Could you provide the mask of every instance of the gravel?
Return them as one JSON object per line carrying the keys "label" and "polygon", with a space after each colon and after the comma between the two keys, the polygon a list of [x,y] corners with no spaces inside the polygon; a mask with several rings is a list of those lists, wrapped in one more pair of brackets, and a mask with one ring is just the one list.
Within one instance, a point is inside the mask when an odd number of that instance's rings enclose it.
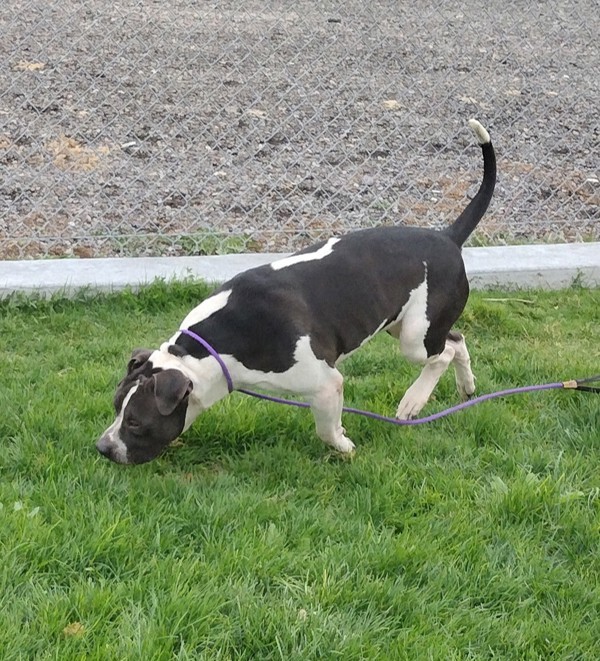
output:
{"label": "gravel", "polygon": [[190,0],[148,1],[3,0],[0,10],[0,258],[55,256],[163,255],[294,249],[333,233],[380,224],[405,223],[441,227],[452,220],[478,185],[482,159],[465,122],[474,115],[490,130],[499,156],[499,179],[494,202],[470,243],[598,240],[600,236],[599,128],[600,19],[596,0],[536,3],[472,2],[407,3],[300,0],[295,2]]}

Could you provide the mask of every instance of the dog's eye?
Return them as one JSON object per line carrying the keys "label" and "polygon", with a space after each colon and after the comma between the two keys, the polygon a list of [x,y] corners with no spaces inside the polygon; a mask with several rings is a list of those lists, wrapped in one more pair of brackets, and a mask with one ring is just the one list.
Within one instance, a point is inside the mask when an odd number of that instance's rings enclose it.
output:
{"label": "dog's eye", "polygon": [[131,417],[127,417],[125,423],[126,421],[126,426],[134,433],[139,432],[137,433],[141,432],[142,427],[141,422],[136,419]]}

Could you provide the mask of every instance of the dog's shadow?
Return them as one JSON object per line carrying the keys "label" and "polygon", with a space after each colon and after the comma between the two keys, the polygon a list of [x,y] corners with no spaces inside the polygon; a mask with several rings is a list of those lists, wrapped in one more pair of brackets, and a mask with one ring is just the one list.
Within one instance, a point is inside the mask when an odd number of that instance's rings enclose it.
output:
{"label": "dog's shadow", "polygon": [[191,428],[170,446],[165,453],[164,459],[182,469],[194,465],[213,466],[217,464],[234,462],[255,453],[268,449],[270,454],[279,455],[278,449],[289,453],[295,449],[317,459],[321,459],[329,452],[315,434],[312,414],[307,410],[279,406],[236,395],[218,404],[199,416]]}

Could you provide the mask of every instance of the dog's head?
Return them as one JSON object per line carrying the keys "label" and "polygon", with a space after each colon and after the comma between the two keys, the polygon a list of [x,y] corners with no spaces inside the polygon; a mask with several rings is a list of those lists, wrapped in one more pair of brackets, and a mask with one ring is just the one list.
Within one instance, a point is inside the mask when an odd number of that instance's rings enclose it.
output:
{"label": "dog's head", "polygon": [[133,352],[127,368],[127,374],[118,385],[114,400],[116,419],[96,443],[98,451],[112,461],[125,464],[137,464],[150,461],[162,453],[167,446],[181,434],[185,427],[189,398],[194,383],[180,370],[175,368],[164,368],[155,366],[151,360],[152,350],[138,349]]}

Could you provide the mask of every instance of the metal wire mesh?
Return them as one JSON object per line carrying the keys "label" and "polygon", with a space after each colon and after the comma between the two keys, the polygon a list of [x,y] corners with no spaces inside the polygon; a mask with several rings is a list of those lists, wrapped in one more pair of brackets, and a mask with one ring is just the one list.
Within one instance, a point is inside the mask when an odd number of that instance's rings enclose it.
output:
{"label": "metal wire mesh", "polygon": [[479,183],[481,159],[465,124],[474,115],[490,130],[499,155],[499,180],[493,204],[471,243],[598,240],[600,189],[598,181],[600,12],[596,0],[533,2],[439,2],[235,0],[114,0],[2,0],[0,14],[0,257],[196,254],[259,250],[291,250],[328,235],[362,227],[396,223],[441,227],[452,220]]}

